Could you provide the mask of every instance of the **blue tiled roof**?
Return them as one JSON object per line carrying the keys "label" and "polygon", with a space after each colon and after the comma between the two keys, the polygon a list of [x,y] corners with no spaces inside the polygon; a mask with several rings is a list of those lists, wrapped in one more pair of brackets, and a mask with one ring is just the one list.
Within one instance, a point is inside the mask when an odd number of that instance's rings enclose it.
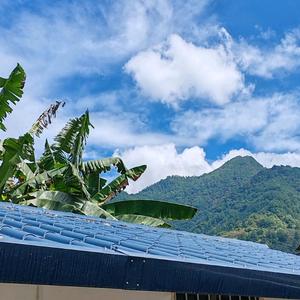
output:
{"label": "blue tiled roof", "polygon": [[175,261],[246,269],[300,275],[300,257],[298,256],[270,249],[266,245],[250,242],[178,231],[168,229],[154,228],[145,226],[78,215],[76,214],[52,211],[7,203],[0,203],[0,242],[5,242],[21,244],[52,247],[103,253],[108,253],[141,257],[147,257]]}

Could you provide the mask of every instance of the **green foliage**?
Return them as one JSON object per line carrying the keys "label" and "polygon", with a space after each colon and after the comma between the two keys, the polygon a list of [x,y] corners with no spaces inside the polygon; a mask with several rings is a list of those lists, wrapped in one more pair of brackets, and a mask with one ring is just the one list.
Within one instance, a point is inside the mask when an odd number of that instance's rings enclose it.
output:
{"label": "green foliage", "polygon": [[106,185],[97,192],[93,197],[93,199],[100,203],[104,203],[110,200],[114,197],[120,192],[129,184],[128,179],[134,180],[135,181],[143,174],[146,169],[146,165],[140,165],[142,166],[135,167],[129,170],[125,169],[123,174],[119,176]]}
{"label": "green foliage", "polygon": [[12,112],[11,104],[15,104],[19,101],[23,94],[23,87],[24,89],[26,75],[22,67],[18,64],[15,68],[11,73],[7,79],[0,77],[0,88],[2,88],[0,95],[0,129],[5,131],[7,129],[3,123],[4,119],[6,118],[8,114]]}
{"label": "green foliage", "polygon": [[9,178],[13,176],[17,169],[17,165],[24,159],[34,160],[33,147],[33,139],[31,135],[27,133],[17,139],[13,138],[8,138],[4,140],[3,144],[2,163],[0,167],[0,193],[2,193],[5,186]]}
{"label": "green foliage", "polygon": [[74,203],[73,199],[69,194],[58,191],[45,191],[39,190],[41,191],[34,192],[29,195],[33,197],[32,198],[28,200],[21,201],[20,204],[29,205],[33,205],[39,207],[47,208],[47,209],[67,211],[68,211],[71,207],[73,211],[76,207]]}
{"label": "green foliage", "polygon": [[174,220],[172,219],[181,220],[187,220],[192,218],[195,214],[197,210],[194,208],[188,207],[184,205],[180,205],[175,203],[166,202],[150,200],[127,200],[121,201],[105,204],[102,207],[111,214],[115,216],[132,214],[139,215],[148,216],[154,218],[159,218],[165,220]]}
{"label": "green foliage", "polygon": [[110,171],[112,166],[116,167],[118,172],[119,173],[124,174],[127,170],[123,162],[120,158],[116,157],[110,157],[112,158],[108,158],[96,160],[85,161],[81,163],[80,168],[81,170],[85,175],[97,172],[105,172]]}
{"label": "green foliage", "polygon": [[[83,153],[92,124],[90,123],[88,110],[78,118],[74,118],[69,121],[54,139],[54,144],[50,145],[46,139],[44,154],[39,159],[35,161],[34,150],[34,136],[39,137],[44,129],[48,127],[60,106],[64,106],[64,102],[58,101],[41,114],[28,132],[17,139],[8,138],[0,142],[0,154],[2,162],[0,168],[0,193],[2,200],[25,205],[31,205],[51,209],[74,212],[82,214],[123,220],[156,226],[169,226],[163,219],[189,219],[195,214],[195,208],[174,204],[144,200],[142,204],[137,201],[133,201],[124,206],[125,202],[106,204],[128,185],[130,180],[136,181],[146,170],[145,164],[128,170],[122,160],[116,157],[90,161],[82,161]],[[20,100],[25,79],[25,74],[22,68],[18,65],[8,79],[0,78],[0,86],[2,90],[0,94],[0,126],[4,131],[5,127],[3,121],[7,114],[12,111],[10,104]],[[99,174],[109,171],[113,165],[121,175],[108,183]]]}
{"label": "green foliage", "polygon": [[[110,200],[127,186],[130,180],[137,180],[147,170],[145,165],[127,169],[120,158],[109,158],[84,162],[77,158],[82,156],[83,150],[88,133],[88,129],[81,130],[79,120],[86,119],[81,123],[90,125],[87,112],[79,118],[73,119],[78,126],[74,128],[72,119],[64,128],[55,139],[55,143],[51,145],[46,141],[44,153],[34,166],[34,172],[23,160],[19,168],[21,175],[13,188],[9,191],[8,195],[13,202],[58,210],[68,211],[97,216],[113,218],[155,226],[170,226],[163,220],[188,219],[194,216],[196,209],[188,206],[147,200],[117,203],[106,203]],[[101,173],[110,170],[114,165],[121,175],[108,183],[100,177]],[[36,179],[43,178],[42,182]],[[19,179],[22,174],[22,180]]]}
{"label": "green foliage", "polygon": [[57,150],[61,150],[65,152],[68,156],[69,161],[78,167],[82,162],[82,156],[83,152],[90,129],[92,126],[89,119],[89,114],[87,110],[82,116],[78,118],[74,118],[70,120],[56,137],[55,140],[55,144],[53,148]]}
{"label": "green foliage", "polygon": [[[174,227],[178,229],[213,235],[220,235],[254,241],[267,244],[273,248],[290,252],[294,252],[300,242],[300,169],[282,166],[269,169],[264,168],[251,157],[237,157],[226,163],[220,168],[211,173],[196,177],[185,177],[173,176],[159,182],[134,195],[130,195],[131,199],[147,198],[169,200],[178,203],[195,206],[199,211],[193,219],[188,222],[173,222]],[[126,199],[130,196],[123,193],[118,196],[116,200]]]}

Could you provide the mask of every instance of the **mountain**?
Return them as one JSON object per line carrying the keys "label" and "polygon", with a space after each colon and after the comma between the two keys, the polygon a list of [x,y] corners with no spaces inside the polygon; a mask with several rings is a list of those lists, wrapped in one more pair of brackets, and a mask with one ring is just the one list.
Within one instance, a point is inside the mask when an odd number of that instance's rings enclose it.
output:
{"label": "mountain", "polygon": [[175,176],[168,177],[136,194],[132,195],[122,193],[117,199],[158,199],[191,205],[197,207],[199,211],[191,221],[176,222],[172,223],[176,229],[208,234],[213,235],[219,235],[254,241],[267,244],[272,248],[290,252],[294,252],[300,242],[300,168],[294,168],[286,166],[275,166],[270,169],[264,168],[253,157],[235,157],[213,172],[200,176],[187,177]]}

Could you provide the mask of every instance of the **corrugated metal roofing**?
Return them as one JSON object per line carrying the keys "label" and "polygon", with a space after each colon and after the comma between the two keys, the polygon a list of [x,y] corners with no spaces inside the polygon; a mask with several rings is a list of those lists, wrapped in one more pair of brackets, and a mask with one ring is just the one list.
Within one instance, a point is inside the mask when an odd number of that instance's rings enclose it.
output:
{"label": "corrugated metal roofing", "polygon": [[156,228],[78,215],[76,214],[52,211],[7,203],[0,203],[0,242],[12,243],[87,251],[140,257],[161,259],[180,262],[188,262],[197,264],[218,266],[289,274],[300,275],[300,257],[298,256],[270,249],[266,245],[250,242],[178,231],[168,229]]}

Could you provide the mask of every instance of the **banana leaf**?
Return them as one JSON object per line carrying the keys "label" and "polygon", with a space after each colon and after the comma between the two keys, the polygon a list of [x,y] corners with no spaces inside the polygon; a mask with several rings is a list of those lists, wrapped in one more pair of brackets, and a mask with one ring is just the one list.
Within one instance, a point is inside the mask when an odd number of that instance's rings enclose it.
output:
{"label": "banana leaf", "polygon": [[102,178],[99,177],[99,173],[98,172],[95,172],[91,173],[87,174],[89,175],[84,176],[84,180],[87,187],[88,191],[93,198],[105,185],[107,181],[106,179]]}
{"label": "banana leaf", "polygon": [[51,170],[54,168],[60,167],[66,164],[67,164],[67,158],[65,157],[64,153],[61,149],[53,147],[50,146],[47,140],[46,140],[45,144],[45,148],[44,152],[40,158],[38,162],[39,167],[45,170]]}
{"label": "banana leaf", "polygon": [[111,170],[111,166],[115,166],[117,169],[118,173],[124,174],[127,170],[123,162],[120,158],[116,157],[111,157],[113,158],[106,158],[97,160],[93,160],[82,162],[80,166],[81,171],[85,174],[93,173],[96,172],[100,173],[102,172],[106,172]]}
{"label": "banana leaf", "polygon": [[[59,176],[54,176],[52,180],[53,180],[53,182],[52,189],[70,194],[73,197],[79,199],[84,199],[88,200],[90,199],[90,195],[87,189],[86,183],[85,183],[83,179],[80,175],[79,171],[73,164],[69,163],[68,166],[62,168],[64,171],[60,174],[56,174]],[[61,169],[57,169],[58,172]],[[52,171],[48,171],[49,174]]]}
{"label": "banana leaf", "polygon": [[7,115],[12,112],[11,104],[15,104],[19,101],[23,94],[23,90],[25,83],[26,75],[22,67],[18,63],[15,69],[11,73],[7,79],[0,77],[0,88],[2,88],[0,95],[0,129],[4,131],[7,130],[3,122]]}
{"label": "banana leaf", "polygon": [[0,193],[2,193],[7,180],[14,175],[17,168],[17,165],[21,162],[22,158],[25,159],[30,159],[30,160],[34,159],[32,152],[33,139],[30,134],[26,134],[16,139],[12,138],[8,138],[4,140],[3,145],[4,150],[3,159],[2,163],[0,167]]}
{"label": "banana leaf", "polygon": [[147,167],[146,165],[140,165],[142,166],[138,166],[130,169],[126,171],[126,173],[127,177],[134,181],[135,181],[143,174]]}
{"label": "banana leaf", "polygon": [[20,201],[20,199],[24,198],[24,195],[28,194],[29,191],[36,190],[41,190],[43,191],[46,186],[46,182],[52,181],[53,177],[57,175],[61,175],[64,169],[66,168],[62,168],[60,169],[56,169],[49,171],[37,172],[33,173],[33,176],[27,177],[25,181],[18,184],[13,187],[9,192],[14,202],[16,201]]}
{"label": "banana leaf", "polygon": [[108,184],[97,193],[94,195],[92,199],[100,204],[110,200],[111,199],[124,189],[128,184],[128,179],[126,175],[127,174],[122,174]]}
{"label": "banana leaf", "polygon": [[126,222],[140,224],[155,227],[163,227],[168,228],[172,226],[160,219],[145,216],[139,215],[125,214],[123,215],[118,215],[117,218],[118,220]]}
{"label": "banana leaf", "polygon": [[[34,178],[35,174],[34,173],[27,162],[24,161],[26,160],[21,159],[21,161],[17,166],[18,173],[20,173],[20,175],[24,177],[24,180],[28,180]],[[15,176],[18,177],[18,174]]]}
{"label": "banana leaf", "polygon": [[31,199],[22,201],[20,204],[25,205],[32,205],[37,207],[49,209],[54,210],[67,211],[71,212],[77,209],[80,207],[80,203],[76,203],[72,197],[66,193],[65,193],[58,191],[39,191],[32,193],[28,196],[34,197]]}
{"label": "banana leaf", "polygon": [[187,220],[192,218],[196,214],[197,209],[193,207],[174,203],[160,201],[150,200],[126,200],[116,202],[103,204],[101,207],[114,216],[118,217],[120,215],[128,214],[148,216],[153,218],[157,218],[165,220]]}
{"label": "banana leaf", "polygon": [[81,207],[80,211],[85,215],[86,215],[105,218],[112,219],[116,220],[116,218],[109,213],[107,212],[96,204],[91,201],[85,201],[83,206]]}
{"label": "banana leaf", "polygon": [[129,178],[135,181],[136,180],[142,175],[146,168],[146,165],[140,165],[142,166],[135,167],[128,170],[126,170],[125,174],[120,175],[108,184],[102,188],[99,192],[94,195],[93,198],[96,202],[102,203],[106,202],[110,200],[114,197],[120,192],[125,189],[128,184],[129,184],[128,179]]}
{"label": "banana leaf", "polygon": [[63,151],[68,154],[69,161],[77,167],[81,164],[82,160],[82,156],[83,152],[89,132],[90,127],[94,126],[90,123],[88,110],[83,115],[78,118],[74,118],[69,121],[55,138],[55,142],[54,147]]}

